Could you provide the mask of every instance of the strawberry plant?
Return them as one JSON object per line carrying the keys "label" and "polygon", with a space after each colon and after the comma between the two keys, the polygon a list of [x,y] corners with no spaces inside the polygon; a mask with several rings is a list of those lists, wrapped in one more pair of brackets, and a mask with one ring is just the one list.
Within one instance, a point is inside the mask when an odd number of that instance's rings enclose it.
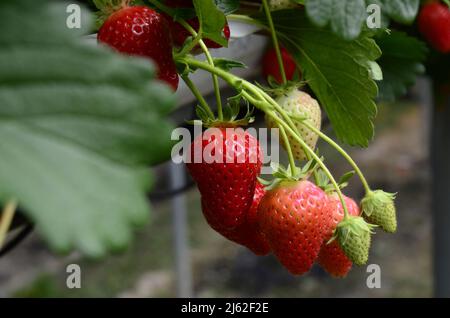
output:
{"label": "strawberry plant", "polygon": [[[0,201],[4,207],[0,227],[0,247],[18,206],[37,225],[37,229],[56,251],[66,251],[75,248],[91,256],[101,256],[111,250],[124,248],[130,240],[133,228],[148,218],[148,206],[145,196],[153,180],[146,167],[169,160],[171,146],[169,113],[174,109],[174,94],[180,77],[198,101],[194,125],[200,122],[208,129],[192,142],[187,167],[200,191],[203,216],[212,228],[226,238],[248,248],[258,255],[274,254],[293,275],[305,274],[316,261],[334,277],[345,277],[353,264],[364,265],[369,260],[372,237],[377,227],[392,234],[397,230],[395,195],[371,187],[357,164],[339,143],[366,148],[373,138],[378,99],[392,100],[403,94],[425,70],[426,44],[416,36],[420,33],[439,53],[449,53],[449,38],[444,27],[450,24],[450,10],[445,1],[421,5],[419,0],[262,0],[258,1],[220,0],[94,0],[89,3],[97,9],[97,27],[86,22],[82,29],[66,29],[63,5],[45,0],[9,0],[0,2],[0,150]],[[231,24],[237,22],[251,25],[271,40],[271,48],[263,63],[268,87],[237,76],[233,68],[246,67],[241,62],[214,57],[209,50],[228,46],[233,36]],[[276,128],[289,160],[288,168],[275,164],[269,181],[260,179],[263,157],[258,139],[242,129],[252,123],[251,107],[265,114],[267,128]],[[342,188],[349,182],[349,174],[337,180],[316,147],[319,139],[329,144],[348,162],[364,188],[365,194],[359,204],[344,195]],[[209,104],[192,79],[195,72],[209,72],[215,95],[215,107]],[[79,38],[97,28],[98,46],[84,45]],[[236,94],[224,106],[219,81],[225,82]],[[323,115],[329,118],[338,141],[326,135],[321,129]],[[368,8],[379,9],[380,25],[371,29],[366,21],[371,17]],[[85,21],[91,20],[88,10],[83,10]],[[413,23],[421,9],[418,27]]]}

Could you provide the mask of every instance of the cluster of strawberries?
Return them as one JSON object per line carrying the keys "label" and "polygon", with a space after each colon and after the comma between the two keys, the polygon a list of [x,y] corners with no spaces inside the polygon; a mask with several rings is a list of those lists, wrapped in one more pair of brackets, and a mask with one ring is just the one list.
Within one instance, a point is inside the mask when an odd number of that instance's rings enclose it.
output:
{"label": "cluster of strawberries", "polygon": [[[344,277],[352,267],[352,262],[346,255],[337,241],[327,244],[338,224],[344,217],[342,205],[336,194],[326,192],[306,179],[297,181],[289,180],[282,181],[272,189],[266,191],[257,178],[262,166],[262,152],[256,138],[241,129],[216,128],[207,130],[195,139],[191,146],[191,160],[186,166],[197,183],[201,196],[203,214],[211,227],[229,240],[247,247],[257,255],[266,255],[273,252],[280,261],[292,274],[299,275],[308,272],[316,260],[327,272],[336,277]],[[360,216],[360,209],[352,199],[346,197],[345,199],[350,215]],[[203,155],[202,162],[196,163],[194,159],[198,153]],[[357,256],[365,260],[368,256]]]}
{"label": "cluster of strawberries", "polygon": [[[308,94],[298,89],[298,85],[274,85],[274,89],[283,88],[282,94],[276,94],[277,111],[266,113],[266,123],[268,128],[276,128],[280,125],[276,112],[283,112],[292,119],[291,132],[286,133],[280,143],[289,151],[291,161],[309,161],[304,168],[278,169],[270,186],[257,179],[262,169],[263,154],[257,139],[237,126],[243,123],[233,119],[208,122],[210,128],[195,139],[192,144],[187,167],[198,186],[201,196],[202,211],[209,225],[227,239],[247,247],[257,255],[268,255],[271,251],[292,274],[299,275],[307,273],[316,261],[331,275],[337,277],[345,277],[353,264],[364,265],[368,260],[372,229],[376,224],[388,232],[395,232],[397,227],[393,194],[367,189],[366,197],[361,201],[361,210],[354,200],[341,195],[340,187],[329,187],[329,179],[317,177],[317,161],[312,160],[306,149],[313,153],[320,133],[322,113],[318,102]],[[182,47],[191,35],[184,27],[167,15],[159,13],[146,6],[129,6],[129,0],[111,0],[118,3],[117,7],[106,10],[107,17],[98,33],[99,42],[105,43],[123,53],[147,57],[153,60],[158,68],[158,77],[176,90],[179,80],[172,53],[174,47]],[[263,62],[264,74],[273,79],[268,82],[281,84],[283,80],[276,53],[272,48],[266,55]],[[294,60],[283,47],[281,52],[287,80],[300,80],[301,74]],[[192,9],[192,0],[167,0],[163,3],[170,8],[183,8]],[[186,20],[193,30],[199,30],[199,19],[195,17]],[[221,46],[206,38],[204,44],[210,48],[217,48]],[[226,24],[222,33],[227,40],[231,33]],[[270,3],[279,9],[281,1],[277,0]],[[311,173],[315,173],[315,183],[309,181]]]}
{"label": "cluster of strawberries", "polygon": [[[364,265],[368,260],[373,225],[378,225],[387,232],[392,233],[396,231],[397,226],[394,195],[379,190],[368,192],[361,203],[362,209],[352,199],[345,196],[341,199],[324,174],[319,178],[315,178],[316,184],[307,180],[315,172],[313,161],[309,161],[303,169],[296,168],[299,173],[292,174],[289,169],[280,168],[274,174],[274,180],[264,187],[258,177],[261,171],[263,155],[258,140],[241,128],[226,128],[237,126],[229,123],[218,122],[193,141],[188,158],[187,168],[195,181],[201,194],[202,210],[209,225],[216,231],[229,240],[247,247],[257,255],[268,255],[271,251],[292,274],[299,275],[308,272],[316,261],[330,274],[335,277],[345,277],[350,270],[353,264]],[[295,121],[296,130],[309,149],[315,149],[321,125],[321,110],[317,101],[308,94],[294,87],[277,98],[276,102],[285,111],[297,118],[305,118],[310,126],[306,126],[304,121]],[[292,150],[296,160],[303,161],[309,159],[302,146],[293,135],[288,134],[287,139],[281,140],[283,146]],[[266,117],[266,125],[270,128],[278,127],[271,117]],[[345,217],[342,201],[346,203],[348,213]]]}
{"label": "cluster of strawberries", "polygon": [[[324,184],[322,188],[309,181],[304,177],[297,180],[286,178],[267,191],[257,179],[262,166],[262,153],[257,139],[243,130],[222,127],[207,130],[195,139],[191,146],[190,162],[187,166],[200,191],[203,213],[209,225],[216,231],[229,240],[247,247],[257,255],[268,255],[271,251],[292,274],[299,275],[308,272],[316,261],[330,274],[335,277],[345,277],[350,270],[353,262],[361,266],[367,262],[370,243],[370,233],[365,237],[357,237],[349,238],[359,242],[348,242],[343,246],[339,240],[330,241],[344,216],[344,211],[339,197]],[[396,232],[395,207],[389,202],[386,207],[378,206],[380,214],[375,211],[368,219],[388,232]],[[359,206],[350,198],[344,196],[349,215],[360,218],[361,212]],[[203,155],[201,163],[194,159]]]}
{"label": "cluster of strawberries", "polygon": [[[174,91],[177,90],[179,82],[176,66],[173,59],[172,52],[174,47],[181,47],[191,34],[181,25],[173,20],[173,18],[167,15],[159,13],[146,6],[130,6],[128,0],[119,0],[117,7],[111,8],[106,8],[107,13],[107,17],[98,32],[98,41],[106,44],[120,52],[131,55],[142,56],[152,59],[158,68],[158,78],[166,82],[172,87]],[[192,0],[166,0],[165,5],[174,8],[193,8]],[[186,21],[194,30],[198,31],[199,27],[199,19],[195,17]],[[218,48],[222,46],[210,40],[206,39],[204,44],[209,48]],[[223,34],[227,40],[230,36],[230,30],[227,24],[224,28]],[[113,13],[109,14],[111,10]]]}

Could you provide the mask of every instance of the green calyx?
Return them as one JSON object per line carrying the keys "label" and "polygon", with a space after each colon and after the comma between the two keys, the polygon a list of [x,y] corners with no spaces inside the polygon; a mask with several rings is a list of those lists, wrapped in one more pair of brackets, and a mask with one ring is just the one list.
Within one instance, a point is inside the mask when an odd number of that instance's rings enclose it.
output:
{"label": "green calyx", "polygon": [[295,77],[292,81],[289,81],[285,83],[280,84],[271,76],[270,75],[268,79],[269,87],[261,85],[262,84],[257,84],[257,86],[265,92],[276,98],[289,95],[289,93],[295,90],[301,89],[305,84],[305,82],[297,80]]}
{"label": "green calyx", "polygon": [[[330,181],[330,180],[327,175],[326,175],[322,169],[317,169],[316,178],[316,185],[322,189],[322,190],[328,194],[335,193],[336,191],[335,187],[334,186]],[[338,182],[338,185],[341,190],[347,187],[351,178],[355,175],[355,171],[350,171],[341,176],[341,177]]]}
{"label": "green calyx", "polygon": [[384,192],[383,190],[370,191],[361,202],[362,211],[366,219],[370,222],[378,225],[385,231],[389,233],[395,233],[397,229],[397,225],[396,210],[394,201],[396,197],[396,194]]}
{"label": "green calyx", "polygon": [[[228,99],[228,103],[223,109],[223,114],[222,119],[219,119],[204,106],[200,104],[196,106],[196,114],[199,120],[189,121],[187,122],[193,124],[197,124],[200,120],[203,125],[208,128],[213,127],[230,127],[228,128],[246,126],[254,122],[253,111],[249,104],[246,100],[242,99],[240,95],[238,95]],[[242,100],[245,104],[246,112],[243,117],[239,118],[241,112]]]}
{"label": "green calyx", "polygon": [[94,5],[100,10],[105,12],[109,12],[112,11],[132,5],[133,1],[135,0],[93,0]]}
{"label": "green calyx", "polygon": [[336,229],[333,237],[330,242],[337,239],[342,249],[348,258],[355,264],[360,266],[366,264],[368,260],[371,241],[371,235],[374,233],[373,230],[376,226],[368,223],[361,217],[357,216],[349,216],[339,223]]}
{"label": "green calyx", "polygon": [[96,6],[99,11],[95,13],[97,18],[96,21],[96,25],[99,29],[111,14],[112,15],[115,12],[121,10],[119,9],[125,8],[133,4],[134,0],[93,0],[94,5]]}
{"label": "green calyx", "polygon": [[317,164],[315,160],[311,160],[305,164],[302,168],[296,167],[292,168],[289,164],[286,169],[283,165],[275,163],[271,163],[271,167],[274,172],[273,175],[274,179],[270,180],[265,180],[261,178],[258,178],[259,182],[264,185],[266,190],[271,190],[276,188],[282,184],[284,184],[287,182],[297,182],[303,180],[307,180],[311,175],[317,168]]}

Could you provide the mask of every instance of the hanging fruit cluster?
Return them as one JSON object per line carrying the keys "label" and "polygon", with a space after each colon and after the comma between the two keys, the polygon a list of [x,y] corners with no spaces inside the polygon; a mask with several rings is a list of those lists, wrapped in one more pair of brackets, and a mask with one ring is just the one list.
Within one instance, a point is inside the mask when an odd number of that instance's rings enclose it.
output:
{"label": "hanging fruit cluster", "polygon": [[[298,276],[309,271],[316,262],[334,277],[345,277],[353,265],[363,265],[368,262],[370,247],[375,227],[392,234],[397,230],[395,194],[372,189],[354,160],[334,141],[321,131],[322,111],[318,101],[303,88],[307,83],[302,83],[302,70],[291,54],[292,43],[280,44],[272,15],[273,11],[289,8],[296,10],[305,9],[295,1],[260,1],[261,14],[264,18],[266,29],[272,38],[273,45],[263,58],[263,72],[269,83],[269,88],[253,84],[231,73],[232,68],[242,66],[241,62],[212,58],[209,49],[225,46],[230,38],[230,29],[225,19],[220,27],[220,35],[211,31],[198,14],[215,14],[212,10],[213,1],[205,1],[201,6],[198,1],[186,0],[147,1],[148,5],[132,6],[130,1],[96,0],[96,4],[103,12],[103,22],[98,34],[98,40],[124,53],[149,57],[157,64],[159,77],[176,91],[180,75],[198,100],[197,119],[207,130],[192,142],[187,167],[198,187],[201,197],[202,212],[209,225],[224,237],[249,249],[257,255],[273,253],[288,271]],[[252,122],[249,104],[265,113],[267,128],[279,129],[280,143],[286,151],[289,159],[289,166],[273,165],[273,177],[268,181],[259,178],[263,160],[263,153],[257,139],[242,128]],[[450,52],[450,10],[442,3],[434,2],[423,7],[419,20],[419,29],[435,48],[443,52]],[[354,171],[344,175],[338,182],[327,167],[316,146],[319,139],[323,139],[348,161]],[[199,69],[211,73],[216,95],[217,113],[213,111],[188,76]],[[360,202],[345,196],[342,190],[354,174],[358,176],[365,190],[365,195]],[[223,108],[218,81],[219,77],[236,90],[237,95]],[[261,20],[235,16],[242,21],[262,26]],[[205,62],[192,56],[199,53],[205,54]],[[247,106],[247,114],[241,119],[243,105]],[[195,160],[196,155],[203,158],[200,162]]]}

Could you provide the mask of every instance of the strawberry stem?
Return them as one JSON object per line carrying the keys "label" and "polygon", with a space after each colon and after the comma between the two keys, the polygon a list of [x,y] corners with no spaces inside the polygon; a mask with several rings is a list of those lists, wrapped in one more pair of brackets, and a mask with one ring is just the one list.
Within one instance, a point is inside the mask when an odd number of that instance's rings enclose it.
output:
{"label": "strawberry stem", "polygon": [[366,194],[370,193],[371,189],[365,177],[360,169],[356,163],[346,151],[333,140],[325,134],[305,120],[301,123],[304,125],[309,129],[315,133],[321,138],[337,150],[348,162],[353,168],[358,175],[364,187]]}
{"label": "strawberry stem", "polygon": [[[219,120],[223,120],[222,100],[221,99],[219,83],[218,78],[215,74],[212,74],[213,83],[216,100],[218,113],[218,118]],[[209,64],[213,67],[215,67],[214,62],[210,53],[207,47],[202,39],[201,38],[198,42]],[[198,34],[197,33],[185,20],[181,19],[177,21],[184,27],[185,27],[196,39]]]}
{"label": "strawberry stem", "polygon": [[269,25],[270,31],[272,37],[272,41],[274,46],[278,62],[280,71],[282,78],[283,84],[287,84],[287,78],[281,53],[279,43],[277,36],[270,9],[267,0],[262,0],[263,5],[266,17]]}
{"label": "strawberry stem", "polygon": [[[218,117],[219,120],[223,120],[222,100],[221,97],[220,92],[220,88],[218,79],[219,78],[215,75],[212,76],[216,101],[217,105]],[[210,65],[214,66],[214,62],[211,56],[207,47],[203,41],[204,40],[200,40],[200,46],[204,52],[205,55]]]}
{"label": "strawberry stem", "polygon": [[0,248],[2,247],[4,242],[6,238],[7,233],[9,229],[15,214],[17,207],[17,201],[15,200],[10,200],[6,205],[1,215],[0,222]]}
{"label": "strawberry stem", "polygon": [[283,126],[278,125],[280,130],[281,135],[286,146],[286,150],[288,154],[288,158],[289,158],[291,172],[293,176],[296,174],[296,166],[295,161],[290,143],[285,130]]}
{"label": "strawberry stem", "polygon": [[193,94],[197,99],[203,108],[207,111],[211,118],[214,118],[214,114],[204,98],[201,93],[192,81],[187,75],[181,75],[182,78]]}

